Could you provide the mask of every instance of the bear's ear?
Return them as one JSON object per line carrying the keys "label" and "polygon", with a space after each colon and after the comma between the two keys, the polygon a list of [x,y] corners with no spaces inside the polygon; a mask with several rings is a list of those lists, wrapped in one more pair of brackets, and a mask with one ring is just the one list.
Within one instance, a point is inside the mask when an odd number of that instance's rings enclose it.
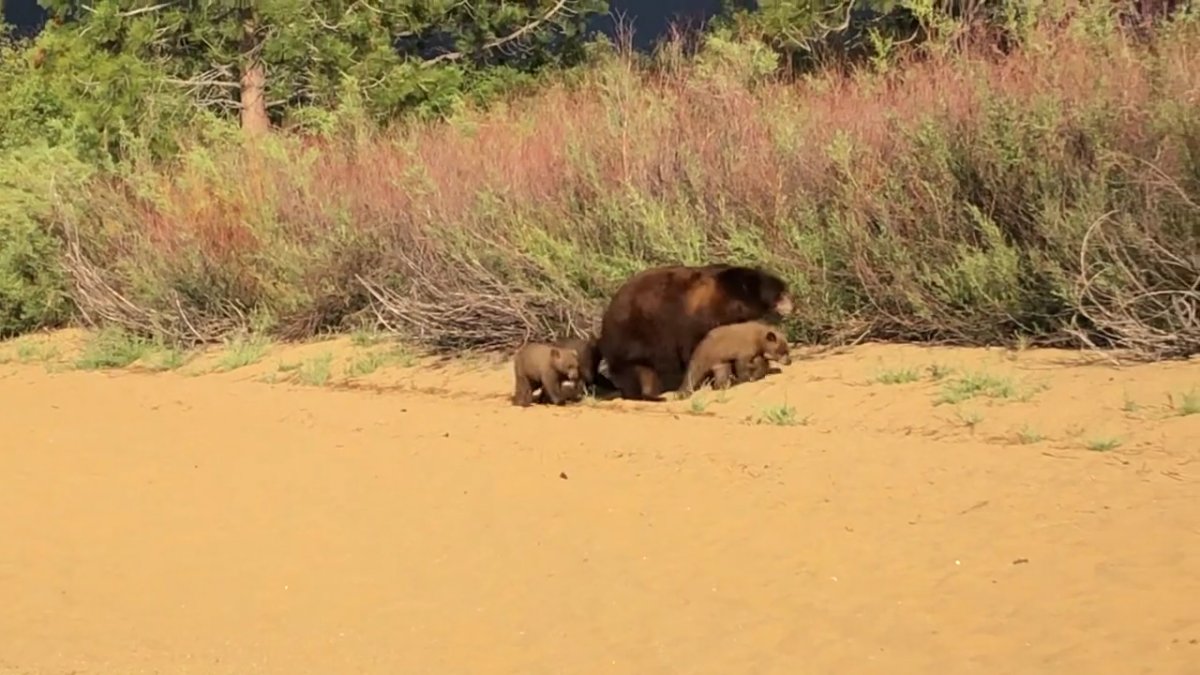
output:
{"label": "bear's ear", "polygon": [[766,333],[766,338],[765,338],[767,342],[772,343],[777,341],[777,336],[775,331],[771,330]]}
{"label": "bear's ear", "polygon": [[556,348],[552,348],[550,353],[551,359],[558,360],[561,356],[560,351]]}

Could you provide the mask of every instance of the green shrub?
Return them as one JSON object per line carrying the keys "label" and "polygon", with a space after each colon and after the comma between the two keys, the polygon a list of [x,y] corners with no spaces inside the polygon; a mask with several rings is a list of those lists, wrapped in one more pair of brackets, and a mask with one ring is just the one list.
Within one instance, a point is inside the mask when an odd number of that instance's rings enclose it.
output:
{"label": "green shrub", "polygon": [[70,306],[66,290],[66,281],[61,259],[61,240],[52,229],[53,218],[69,211],[68,202],[77,198],[89,173],[89,168],[66,150],[31,145],[16,151],[0,151],[0,336],[6,337],[38,328],[59,325],[68,315]]}

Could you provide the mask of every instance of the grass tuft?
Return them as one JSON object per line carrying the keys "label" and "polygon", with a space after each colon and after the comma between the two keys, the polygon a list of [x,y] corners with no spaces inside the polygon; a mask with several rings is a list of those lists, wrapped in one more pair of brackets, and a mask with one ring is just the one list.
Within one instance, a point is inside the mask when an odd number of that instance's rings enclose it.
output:
{"label": "grass tuft", "polygon": [[1200,390],[1193,389],[1180,395],[1179,401],[1175,406],[1176,413],[1181,416],[1187,416],[1200,414]]}
{"label": "grass tuft", "polygon": [[135,363],[153,350],[153,345],[150,341],[117,328],[105,328],[95,333],[85,345],[82,353],[75,363],[76,367],[83,370],[114,369],[123,368]]}
{"label": "grass tuft", "polygon": [[1034,444],[1044,440],[1044,436],[1039,432],[1027,425],[1024,425],[1016,434],[1018,441],[1022,444]]}
{"label": "grass tuft", "polygon": [[1113,450],[1117,448],[1122,444],[1122,440],[1112,437],[1101,437],[1095,438],[1088,441],[1086,446],[1088,450],[1096,452],[1105,452]]}
{"label": "grass tuft", "polygon": [[346,376],[352,379],[367,376],[373,373],[388,362],[385,354],[375,353],[371,353],[356,357],[346,368]]}
{"label": "grass tuft", "polygon": [[181,349],[173,347],[159,347],[151,351],[145,358],[146,364],[150,369],[158,371],[166,371],[175,370],[186,364],[188,360],[188,353]]}
{"label": "grass tuft", "polygon": [[886,370],[879,373],[874,377],[874,381],[878,383],[890,385],[911,383],[919,380],[920,376],[916,368],[903,368],[902,369]]}
{"label": "grass tuft", "polygon": [[384,367],[391,366],[410,367],[416,363],[416,356],[409,350],[401,346],[397,346],[382,352],[377,351],[358,356],[346,367],[346,375],[351,378],[365,377]]}
{"label": "grass tuft", "polygon": [[350,337],[352,345],[359,347],[372,347],[386,340],[388,336],[384,333],[376,330],[365,328],[359,328],[351,333]]}
{"label": "grass tuft", "polygon": [[259,362],[265,355],[269,346],[268,340],[261,336],[253,335],[249,337],[239,336],[228,342],[225,352],[218,361],[217,368],[222,371],[232,371]]}
{"label": "grass tuft", "polygon": [[758,420],[758,424],[766,424],[780,426],[790,426],[807,424],[809,417],[800,418],[795,408],[787,404],[779,404],[764,408],[760,413]]}
{"label": "grass tuft", "polygon": [[331,378],[333,354],[326,352],[303,363],[296,371],[296,380],[305,386],[324,386]]}
{"label": "grass tuft", "polygon": [[1016,395],[1016,388],[1011,379],[998,377],[980,372],[966,374],[953,380],[944,385],[938,396],[934,400],[934,405],[955,404],[981,396],[998,399],[1008,399]]}
{"label": "grass tuft", "polygon": [[956,416],[962,425],[968,428],[973,433],[978,425],[982,422],[984,418],[982,414],[977,411],[961,411],[956,411]]}
{"label": "grass tuft", "polygon": [[21,364],[40,363],[44,363],[55,360],[60,357],[60,350],[56,345],[46,344],[40,344],[32,342],[23,342],[17,346],[16,354],[16,358]]}
{"label": "grass tuft", "polygon": [[1126,393],[1123,399],[1122,410],[1127,413],[1131,414],[1136,412],[1140,409],[1140,405],[1131,397]]}

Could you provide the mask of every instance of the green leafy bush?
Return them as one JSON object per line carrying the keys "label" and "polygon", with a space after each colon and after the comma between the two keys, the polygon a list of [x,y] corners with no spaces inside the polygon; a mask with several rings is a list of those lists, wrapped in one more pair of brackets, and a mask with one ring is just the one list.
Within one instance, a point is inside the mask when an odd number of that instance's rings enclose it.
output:
{"label": "green leafy bush", "polygon": [[70,306],[65,285],[65,274],[61,259],[61,238],[51,229],[54,218],[70,211],[68,203],[79,197],[90,169],[67,150],[30,145],[18,151],[0,151],[0,336],[9,336],[37,328],[57,325],[68,316]]}

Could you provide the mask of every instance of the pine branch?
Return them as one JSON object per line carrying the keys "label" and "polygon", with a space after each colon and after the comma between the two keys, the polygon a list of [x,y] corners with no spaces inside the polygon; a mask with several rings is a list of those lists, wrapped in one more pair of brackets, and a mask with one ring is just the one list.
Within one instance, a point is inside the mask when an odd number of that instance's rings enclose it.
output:
{"label": "pine branch", "polygon": [[[506,36],[489,41],[480,47],[478,51],[487,51],[504,45],[518,39],[548,21],[565,8],[568,0],[558,0],[558,2],[543,15]],[[430,66],[443,61],[451,61],[460,59],[466,54],[461,51],[443,54],[423,62],[423,66]]]}

